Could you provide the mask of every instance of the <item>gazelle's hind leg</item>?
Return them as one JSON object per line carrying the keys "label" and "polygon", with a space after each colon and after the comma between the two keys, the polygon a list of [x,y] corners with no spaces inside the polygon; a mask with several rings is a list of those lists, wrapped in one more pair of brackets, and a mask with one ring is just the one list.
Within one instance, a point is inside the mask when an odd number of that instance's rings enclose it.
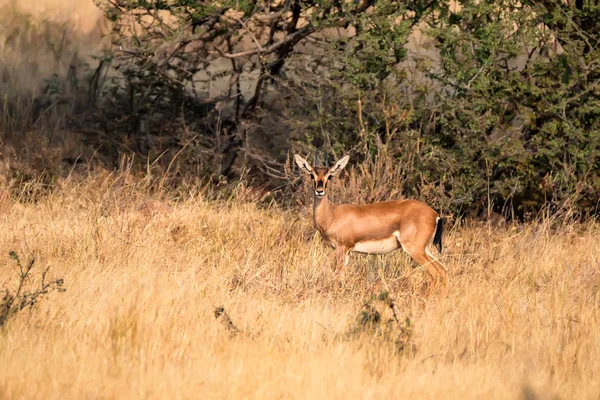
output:
{"label": "gazelle's hind leg", "polygon": [[447,273],[446,269],[442,263],[431,253],[429,245],[425,247],[426,256],[430,259],[432,264],[438,269],[438,276],[440,277],[441,281],[444,286],[447,286]]}
{"label": "gazelle's hind leg", "polygon": [[399,234],[397,237],[404,251],[410,255],[418,264],[424,267],[431,279],[431,283],[429,291],[429,298],[436,290],[441,282],[445,287],[447,281],[447,274],[445,269],[441,264],[431,253],[428,248],[428,243],[420,243],[416,241],[414,236],[409,234],[413,232],[408,231],[409,235],[405,235],[402,241]]}
{"label": "gazelle's hind leg", "polygon": [[428,274],[431,278],[431,283],[429,291],[429,297],[435,292],[439,284],[442,279],[440,275],[439,268],[435,264],[436,262],[427,255],[426,252],[420,251],[413,251],[407,250],[407,253],[419,264],[425,268]]}
{"label": "gazelle's hind leg", "polygon": [[[428,261],[428,265],[432,265],[437,269],[437,273],[438,283],[441,283],[442,287],[440,291],[443,295],[447,295],[447,273],[445,268],[442,263],[433,256],[430,251],[428,247],[426,247],[425,254]],[[433,289],[430,293],[430,295],[433,294]]]}

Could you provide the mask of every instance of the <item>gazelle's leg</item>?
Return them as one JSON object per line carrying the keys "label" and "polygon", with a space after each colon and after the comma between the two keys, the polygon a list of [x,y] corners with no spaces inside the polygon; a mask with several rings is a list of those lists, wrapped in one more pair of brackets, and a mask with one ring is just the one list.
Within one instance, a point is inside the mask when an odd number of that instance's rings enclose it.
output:
{"label": "gazelle's leg", "polygon": [[[433,265],[437,270],[437,283],[441,284],[440,293],[444,296],[447,292],[447,274],[446,270],[442,264],[430,253],[429,249],[426,249],[425,255],[427,260],[428,265]],[[436,288],[432,288],[429,294],[429,298],[433,295],[434,289],[437,289],[437,284]]]}
{"label": "gazelle's leg", "polygon": [[348,265],[349,257],[348,252],[349,254],[349,250],[348,248],[344,246],[338,245],[336,248],[336,264],[335,275],[339,275],[343,267],[347,266]]}
{"label": "gazelle's leg", "polygon": [[426,247],[426,256],[430,259],[432,264],[438,269],[438,274],[440,278],[441,282],[444,286],[447,286],[447,273],[446,269],[442,263],[435,257],[433,255],[429,249],[429,247]]}
{"label": "gazelle's leg", "polygon": [[429,243],[422,240],[423,236],[417,234],[418,230],[415,226],[407,226],[397,236],[398,239],[403,249],[419,264],[424,267],[431,278],[431,283],[428,298],[435,292],[440,281],[445,285],[446,284],[447,276],[445,268],[432,256],[427,247]]}
{"label": "gazelle's leg", "polygon": [[444,272],[444,275],[440,271],[440,267],[438,262],[426,254],[425,249],[421,250],[409,249],[405,248],[405,250],[415,261],[426,269],[426,271],[431,278],[431,283],[428,298],[434,293],[438,286],[439,282],[445,280],[445,271],[442,266],[441,268]]}

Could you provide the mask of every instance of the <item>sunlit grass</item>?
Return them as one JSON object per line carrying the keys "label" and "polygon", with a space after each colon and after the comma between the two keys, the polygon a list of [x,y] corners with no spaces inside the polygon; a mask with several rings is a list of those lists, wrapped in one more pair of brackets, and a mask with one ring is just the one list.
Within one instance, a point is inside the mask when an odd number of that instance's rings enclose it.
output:
{"label": "sunlit grass", "polygon": [[[448,296],[426,302],[420,293],[426,277],[402,252],[380,257],[354,256],[339,284],[332,275],[333,253],[315,236],[309,207],[294,212],[262,207],[236,199],[227,202],[205,201],[200,195],[178,203],[150,202],[144,191],[111,176],[91,178],[86,184],[65,184],[51,196],[32,204],[13,202],[0,208],[0,287],[14,284],[14,266],[7,253],[13,249],[24,259],[35,258],[40,268],[50,266],[49,278],[64,277],[66,293],[52,293],[34,308],[18,313],[0,333],[0,398],[406,398],[513,398],[526,393],[548,398],[597,398],[600,393],[600,330],[598,225],[592,223],[552,228],[547,221],[495,231],[480,225],[451,229],[444,238],[446,248],[443,257],[451,278]],[[388,289],[402,325],[407,317],[413,331],[409,339],[415,352],[400,349],[396,341],[369,329],[353,334],[364,303]],[[222,305],[238,331],[234,334],[213,312]]]}

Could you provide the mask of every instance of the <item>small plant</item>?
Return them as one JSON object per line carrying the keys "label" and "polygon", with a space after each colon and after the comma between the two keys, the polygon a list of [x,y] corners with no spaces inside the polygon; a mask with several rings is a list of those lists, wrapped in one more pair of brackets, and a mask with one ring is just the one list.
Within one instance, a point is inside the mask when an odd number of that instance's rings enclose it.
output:
{"label": "small plant", "polygon": [[216,319],[221,321],[222,324],[229,333],[234,336],[239,333],[239,329],[235,325],[228,314],[223,306],[215,307],[214,315]]}
{"label": "small plant", "polygon": [[413,342],[414,329],[409,315],[402,322],[398,316],[394,301],[388,292],[383,292],[376,296],[372,296],[362,307],[359,315],[356,320],[356,324],[351,330],[348,336],[355,336],[363,334],[369,334],[375,336],[392,343],[398,352],[408,354],[414,354],[417,348]]}
{"label": "small plant", "polygon": [[[396,311],[394,301],[386,290],[377,296],[372,296],[362,307],[360,313],[357,318],[357,323],[350,333],[350,336],[354,336],[364,333],[368,333],[380,337],[384,340],[393,342],[398,352],[409,353],[414,354],[416,347],[413,342],[413,335],[414,331],[411,322],[410,316],[406,316],[405,320],[401,322]],[[387,313],[388,317],[384,317]]]}
{"label": "small plant", "polygon": [[8,320],[22,310],[28,307],[33,308],[41,298],[53,291],[63,292],[67,289],[63,289],[64,279],[57,279],[46,283],[46,277],[49,267],[45,269],[41,276],[40,286],[36,289],[30,291],[26,289],[26,285],[31,279],[35,261],[33,258],[25,265],[23,265],[15,251],[10,251],[8,256],[16,262],[19,270],[18,283],[17,289],[13,292],[9,289],[4,289],[4,294],[0,301],[0,327],[4,326]]}

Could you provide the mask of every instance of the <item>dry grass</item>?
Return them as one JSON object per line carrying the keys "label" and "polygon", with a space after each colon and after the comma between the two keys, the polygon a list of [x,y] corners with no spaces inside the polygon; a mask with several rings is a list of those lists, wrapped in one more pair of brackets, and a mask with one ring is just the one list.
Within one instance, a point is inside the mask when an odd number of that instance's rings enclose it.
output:
{"label": "dry grass", "polygon": [[[90,178],[87,184],[65,183],[55,194],[35,204],[5,203],[0,209],[0,288],[14,283],[14,265],[7,253],[14,249],[23,259],[35,257],[40,267],[51,266],[49,278],[64,277],[67,293],[52,293],[34,308],[17,314],[0,333],[0,398],[116,398],[459,398],[597,398],[600,394],[600,274],[597,224],[569,225],[552,230],[547,221],[497,232],[476,226],[453,229],[444,237],[446,249],[443,257],[451,278],[449,296],[425,303],[419,293],[425,278],[419,269],[408,278],[412,263],[400,252],[384,257],[354,256],[339,286],[332,278],[333,254],[315,237],[309,207],[296,214],[237,200],[208,202],[199,195],[177,203],[148,202],[143,190],[121,178],[103,175]],[[416,351],[400,350],[396,342],[369,329],[350,335],[364,302],[387,286],[392,294],[400,319],[410,317],[414,331],[410,340]],[[222,306],[239,332],[233,334],[223,315],[214,319],[217,306]]]}

